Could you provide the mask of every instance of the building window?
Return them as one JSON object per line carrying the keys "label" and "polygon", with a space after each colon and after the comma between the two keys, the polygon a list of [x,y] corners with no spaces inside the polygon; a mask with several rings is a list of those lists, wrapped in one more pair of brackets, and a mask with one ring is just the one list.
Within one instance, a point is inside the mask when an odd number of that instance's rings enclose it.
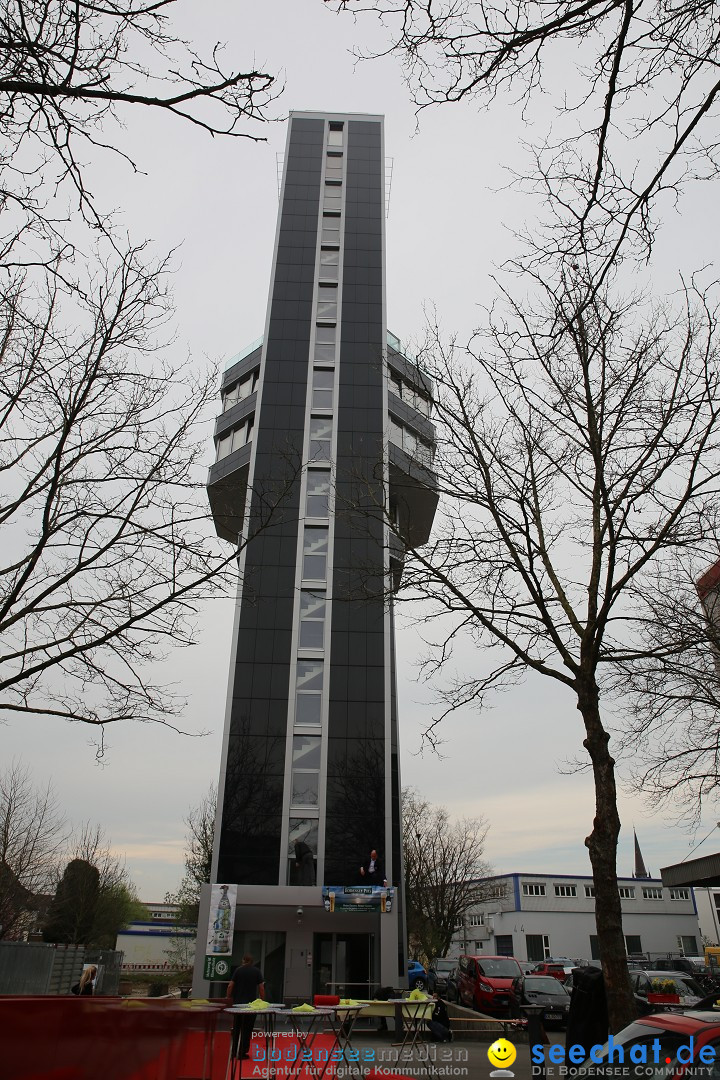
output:
{"label": "building window", "polygon": [[324,646],[324,636],[326,605],[325,594],[302,589],[300,607],[300,624],[299,647],[303,649],[322,650]]}
{"label": "building window", "polygon": [[545,896],[546,893],[545,884],[537,883],[523,883],[522,888],[522,893],[526,896]]}
{"label": "building window", "polygon": [[304,579],[320,581],[325,581],[327,577],[327,566],[329,535],[328,527],[312,526],[306,526],[304,531],[303,544],[303,566],[302,575]]}
{"label": "building window", "polygon": [[551,955],[550,950],[549,936],[541,934],[526,934],[526,944],[528,961],[541,962]]}
{"label": "building window", "polygon": [[619,886],[619,895],[621,899],[635,899],[635,891],[634,887],[628,886]]}
{"label": "building window", "polygon": [[338,147],[343,145],[344,137],[344,123],[332,122],[329,125],[328,137],[327,142],[328,146]]}
{"label": "building window", "polygon": [[320,267],[319,274],[320,280],[324,280],[337,281],[339,270],[339,249],[328,249],[322,248],[320,254]]}
{"label": "building window", "polygon": [[339,246],[340,242],[341,225],[342,225],[340,212],[328,212],[323,212],[322,221],[321,243],[326,244],[335,244]]}
{"label": "building window", "polygon": [[468,921],[470,926],[479,926],[484,925],[483,920],[483,914],[471,914]]}
{"label": "building window", "polygon": [[323,206],[324,210],[340,210],[342,203],[342,185],[340,180],[332,179],[327,179],[324,188]]}
{"label": "building window", "polygon": [[678,944],[684,956],[699,956],[696,937],[693,935],[682,935],[678,937]]}
{"label": "building window", "polygon": [[222,395],[223,411],[226,411],[238,402],[243,400],[256,391],[259,377],[259,369],[256,370],[245,376],[239,381],[224,391]]}
{"label": "building window", "polygon": [[662,887],[642,887],[642,895],[645,900],[659,901],[663,899]]}
{"label": "building window", "polygon": [[296,679],[296,703],[295,724],[319,727],[321,723],[321,713],[324,667],[322,661],[312,660],[299,660],[297,664]]}
{"label": "building window", "polygon": [[311,417],[310,428],[309,461],[331,461],[331,456],[332,426],[333,426],[332,417],[328,416]]}
{"label": "building window", "polygon": [[307,476],[306,501],[306,516],[316,518],[327,518],[329,513],[330,481],[330,471],[325,469],[309,469]]}
{"label": "building window", "polygon": [[334,369],[313,368],[312,393],[312,400],[311,404],[313,409],[324,409],[331,410],[333,403]]}
{"label": "building window", "polygon": [[336,285],[320,285],[318,289],[317,312],[317,318],[334,322],[337,320],[338,300],[338,290]]}
{"label": "building window", "polygon": [[220,461],[231,453],[239,449],[250,441],[252,435],[254,420],[253,415],[245,418],[242,422],[223,434],[217,441],[217,456],[216,460]]}
{"label": "building window", "polygon": [[325,174],[326,178],[341,180],[343,175],[343,157],[342,153],[334,152],[328,152],[326,158],[326,163]]}
{"label": "building window", "polygon": [[556,897],[576,897],[577,893],[576,885],[564,884],[554,884],[554,892]]}
{"label": "building window", "polygon": [[588,898],[595,898],[595,885],[585,885],[584,887],[585,897]]}
{"label": "building window", "polygon": [[641,937],[638,935],[625,935],[625,941],[626,951],[628,955],[641,954],[642,952]]}
{"label": "building window", "polygon": [[299,884],[299,874],[296,866],[295,843],[305,843],[316,857],[318,838],[318,818],[298,817],[291,817],[289,823],[288,850],[288,869],[287,880],[288,884]]}
{"label": "building window", "polygon": [[686,901],[690,899],[690,893],[688,888],[672,888],[670,891],[670,900],[682,900]]}
{"label": "building window", "polygon": [[511,957],[514,955],[514,951],[512,934],[504,935],[497,934],[495,938],[495,946],[497,951],[497,955]]}
{"label": "building window", "polygon": [[464,925],[464,921],[462,917],[456,917],[454,921],[454,931],[462,930]]}
{"label": "building window", "polygon": [[321,740],[318,736],[302,735],[294,735],[293,742],[292,786],[291,802],[292,806],[317,806],[318,802]]}

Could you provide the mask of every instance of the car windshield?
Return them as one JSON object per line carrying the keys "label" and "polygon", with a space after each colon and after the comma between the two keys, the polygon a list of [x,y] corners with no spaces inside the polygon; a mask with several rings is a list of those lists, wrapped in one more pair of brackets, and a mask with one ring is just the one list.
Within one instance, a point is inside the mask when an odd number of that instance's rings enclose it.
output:
{"label": "car windshield", "polygon": [[525,988],[526,992],[540,992],[558,995],[566,994],[564,986],[551,976],[535,976],[525,978]]}
{"label": "car windshield", "polygon": [[436,971],[445,973],[449,972],[453,970],[455,966],[455,961],[442,959],[436,961],[434,966],[435,966]]}
{"label": "car windshield", "polygon": [[[688,1044],[688,1036],[647,1025],[636,1023],[630,1025],[613,1038],[613,1057],[608,1061],[608,1043],[594,1054],[598,1061],[586,1061],[575,1074],[575,1080],[593,1077],[605,1077],[623,1065],[622,1074],[626,1078],[669,1077],[674,1073],[678,1047]],[[631,1046],[633,1056],[630,1060]]]}
{"label": "car windshield", "polygon": [[520,974],[519,966],[515,960],[510,958],[488,959],[484,958],[478,965],[480,973],[492,977],[501,977],[514,978]]}

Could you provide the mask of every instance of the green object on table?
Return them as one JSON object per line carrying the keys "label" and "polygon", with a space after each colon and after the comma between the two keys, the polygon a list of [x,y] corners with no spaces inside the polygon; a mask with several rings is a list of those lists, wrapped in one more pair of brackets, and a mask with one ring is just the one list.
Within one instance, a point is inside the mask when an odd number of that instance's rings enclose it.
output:
{"label": "green object on table", "polygon": [[307,1003],[300,1004],[302,1005],[297,1006],[292,1009],[293,1012],[315,1012],[315,1008]]}
{"label": "green object on table", "polygon": [[249,1003],[248,1007],[258,1011],[263,1010],[268,1008],[267,1002],[262,999],[258,998]]}
{"label": "green object on table", "polygon": [[414,1001],[425,1001],[429,1000],[426,994],[418,989],[414,989],[409,995],[409,1000]]}

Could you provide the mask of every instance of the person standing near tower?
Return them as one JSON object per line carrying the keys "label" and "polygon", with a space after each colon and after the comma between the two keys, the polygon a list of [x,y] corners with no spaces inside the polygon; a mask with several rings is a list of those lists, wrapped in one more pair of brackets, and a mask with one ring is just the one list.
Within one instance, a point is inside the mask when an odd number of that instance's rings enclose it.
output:
{"label": "person standing near tower", "polygon": [[[258,967],[254,965],[254,960],[251,954],[245,954],[241,966],[235,969],[227,989],[227,1000],[234,1005],[245,1005],[257,998],[265,999],[265,991],[263,975]],[[234,1016],[232,1043],[232,1056],[244,1059],[248,1058],[254,1019],[252,1015]]]}
{"label": "person standing near tower", "polygon": [[370,851],[370,856],[366,863],[360,867],[360,874],[364,882],[373,885],[385,885],[387,884],[382,863],[375,848]]}

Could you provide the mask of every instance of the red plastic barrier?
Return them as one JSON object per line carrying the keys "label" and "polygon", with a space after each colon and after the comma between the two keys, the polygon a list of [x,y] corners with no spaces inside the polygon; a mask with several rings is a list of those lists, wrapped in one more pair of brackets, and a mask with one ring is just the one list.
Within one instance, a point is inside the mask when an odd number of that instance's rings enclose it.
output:
{"label": "red plastic barrier", "polygon": [[[175,1080],[189,1074],[183,1071],[190,1051],[194,1070],[200,1046],[200,1063],[214,1031],[218,1013],[226,1007],[224,1002],[204,1008],[176,1000],[122,998],[0,996],[0,1030],[2,1034],[2,1080]],[[217,1067],[217,1051],[213,1064]]]}

